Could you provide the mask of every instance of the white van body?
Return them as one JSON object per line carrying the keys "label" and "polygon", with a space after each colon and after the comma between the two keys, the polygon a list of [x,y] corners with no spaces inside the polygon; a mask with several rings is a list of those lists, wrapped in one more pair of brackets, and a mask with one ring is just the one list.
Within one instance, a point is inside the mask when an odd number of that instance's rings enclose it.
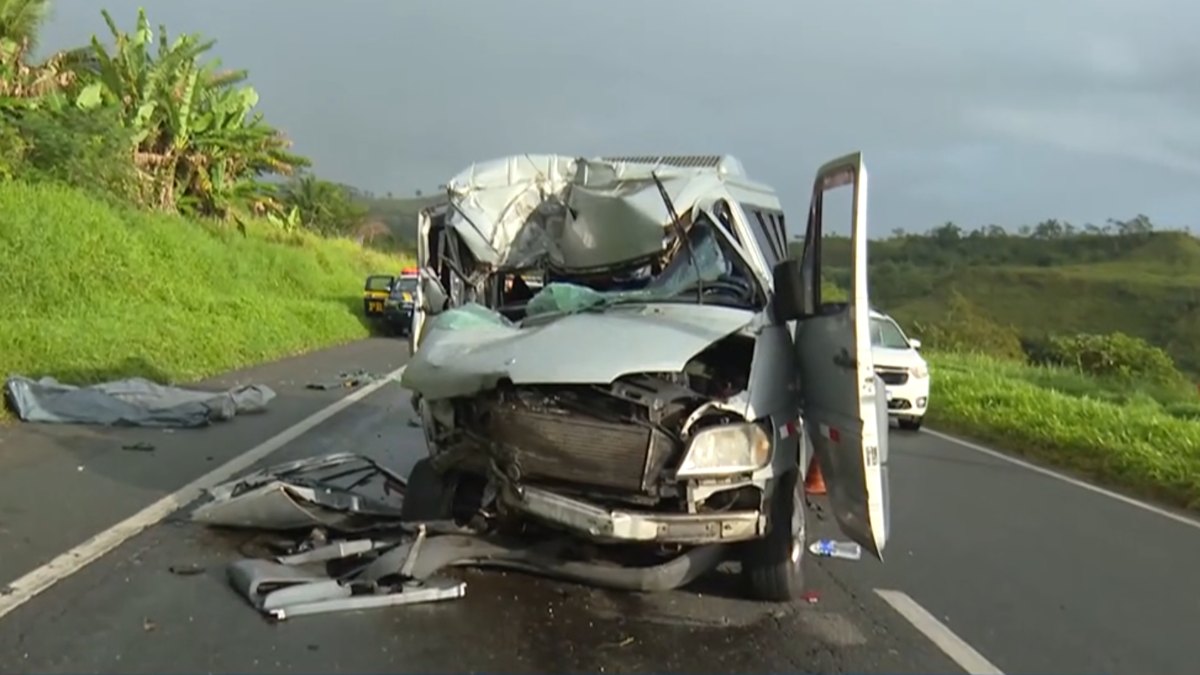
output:
{"label": "white van body", "polygon": [[[421,474],[444,485],[487,484],[479,492],[509,516],[603,544],[642,545],[654,550],[725,545],[738,547],[755,595],[781,601],[802,593],[802,560],[806,547],[804,475],[814,454],[820,464],[837,522],[846,534],[880,559],[888,537],[887,412],[873,360],[867,287],[867,172],[858,153],[827,162],[815,175],[802,258],[789,259],[782,204],[771,187],[751,180],[735,157],[721,156],[575,158],[563,155],[520,155],[474,164],[447,182],[448,203],[422,212],[417,237],[421,279],[411,341],[413,354],[401,383],[414,392],[431,454]],[[848,303],[824,303],[819,293],[823,195],[844,185],[853,190],[851,295]],[[423,517],[446,517],[430,499]]]}

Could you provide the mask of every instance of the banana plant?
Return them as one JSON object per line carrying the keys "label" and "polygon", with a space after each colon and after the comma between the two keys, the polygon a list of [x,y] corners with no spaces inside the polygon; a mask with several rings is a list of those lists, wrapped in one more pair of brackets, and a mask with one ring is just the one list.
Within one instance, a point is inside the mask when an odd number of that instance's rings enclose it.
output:
{"label": "banana plant", "polygon": [[262,210],[272,194],[258,179],[265,174],[290,174],[295,168],[309,165],[307,160],[287,151],[288,143],[279,131],[267,125],[260,114],[251,114],[258,103],[258,93],[244,84],[246,72],[221,70],[219,60],[200,61],[216,42],[191,33],[170,40],[164,25],[157,31],[157,54],[150,50],[156,38],[144,10],[140,9],[133,33],[121,32],[107,12],[102,12],[113,39],[111,52],[94,36],[91,43],[94,80],[80,92],[75,104],[85,108],[106,105],[119,106],[136,144],[134,163],[144,175],[146,199],[159,207],[181,209],[224,218],[232,211]]}

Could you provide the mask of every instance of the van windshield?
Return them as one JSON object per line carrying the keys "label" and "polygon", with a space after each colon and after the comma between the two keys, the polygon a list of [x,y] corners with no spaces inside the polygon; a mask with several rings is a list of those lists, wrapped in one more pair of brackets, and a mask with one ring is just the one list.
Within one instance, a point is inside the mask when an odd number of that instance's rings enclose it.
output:
{"label": "van windshield", "polygon": [[599,291],[580,284],[565,282],[552,282],[536,294],[526,307],[527,316],[556,312],[599,311],[618,305],[666,302],[697,304],[716,304],[757,309],[759,294],[748,267],[716,232],[710,221],[705,218],[696,223],[688,232],[691,249],[690,255],[686,246],[680,249],[662,271],[639,288],[629,290]]}
{"label": "van windshield", "polygon": [[890,349],[909,349],[910,345],[903,333],[893,320],[885,318],[871,318],[870,325],[871,342],[872,346]]}
{"label": "van windshield", "polygon": [[397,296],[403,293],[414,294],[417,288],[417,279],[414,277],[400,277],[394,283],[391,292],[392,296]]}

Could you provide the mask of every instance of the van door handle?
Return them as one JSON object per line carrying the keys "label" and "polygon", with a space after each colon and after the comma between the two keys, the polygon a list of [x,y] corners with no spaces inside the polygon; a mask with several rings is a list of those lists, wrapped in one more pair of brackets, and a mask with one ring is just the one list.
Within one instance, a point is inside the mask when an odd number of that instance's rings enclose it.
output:
{"label": "van door handle", "polygon": [[833,363],[840,367],[848,369],[857,369],[857,361],[850,358],[848,350],[844,349],[842,351],[833,357]]}

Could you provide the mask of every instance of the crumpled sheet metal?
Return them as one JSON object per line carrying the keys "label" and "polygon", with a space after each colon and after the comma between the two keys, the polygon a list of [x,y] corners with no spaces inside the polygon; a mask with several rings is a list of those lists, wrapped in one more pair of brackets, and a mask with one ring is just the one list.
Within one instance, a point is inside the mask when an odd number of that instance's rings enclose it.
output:
{"label": "crumpled sheet metal", "polygon": [[216,421],[230,420],[237,415],[262,410],[277,394],[266,385],[249,385],[236,387],[223,392],[200,391],[158,384],[143,378],[133,378],[82,387],[65,384],[49,377],[36,380],[21,376],[11,376],[6,382],[5,393],[18,418],[27,422],[92,424],[112,426],[167,427],[181,428],[202,427]]}
{"label": "crumpled sheet metal", "polygon": [[[368,540],[341,541],[273,560],[245,559],[229,564],[228,583],[260,612],[281,620],[292,616],[419,603],[464,597],[465,583],[437,576],[438,572],[451,567],[476,566],[510,569],[609,588],[638,592],[659,592],[682,587],[721,564],[728,550],[720,545],[701,546],[655,566],[631,568],[572,560],[563,556],[564,540],[533,542],[460,534],[426,535],[426,527],[418,526],[416,537],[399,543]],[[312,563],[352,561],[349,572],[337,575]]]}
{"label": "crumpled sheet metal", "polygon": [[624,262],[660,252],[671,220],[650,173],[657,173],[681,213],[721,188],[721,170],[616,162],[600,159],[581,159],[564,155],[524,154],[475,163],[446,183],[452,208],[446,220],[479,261],[498,267],[516,269],[531,266],[544,259],[560,269],[587,269]]}
{"label": "crumpled sheet metal", "polygon": [[405,479],[368,458],[352,453],[337,453],[330,455],[278,464],[216,486],[207,491],[212,500],[201,505],[191,515],[192,520],[210,525],[283,531],[320,527],[346,532],[367,530],[400,521]]}
{"label": "crumpled sheet metal", "polygon": [[585,312],[572,313],[541,322],[527,320],[519,327],[497,314],[495,322],[484,319],[489,310],[478,305],[467,305],[437,315],[401,377],[400,385],[430,400],[471,395],[493,388],[503,378],[518,384],[585,384],[608,383],[624,375],[645,372],[679,372],[688,361],[711,344],[751,324],[756,316],[748,310],[718,305],[664,304],[620,307],[603,313]]}
{"label": "crumpled sheet metal", "polygon": [[411,571],[426,535],[425,527],[420,527],[414,540],[394,546],[389,553],[339,576],[304,565],[308,563],[358,558],[381,547],[383,543],[369,540],[341,541],[298,554],[278,558],[274,561],[258,559],[243,559],[229,565],[227,575],[230,585],[261,612],[279,620],[297,616],[430,602],[464,597],[465,582],[429,577],[414,579]]}

